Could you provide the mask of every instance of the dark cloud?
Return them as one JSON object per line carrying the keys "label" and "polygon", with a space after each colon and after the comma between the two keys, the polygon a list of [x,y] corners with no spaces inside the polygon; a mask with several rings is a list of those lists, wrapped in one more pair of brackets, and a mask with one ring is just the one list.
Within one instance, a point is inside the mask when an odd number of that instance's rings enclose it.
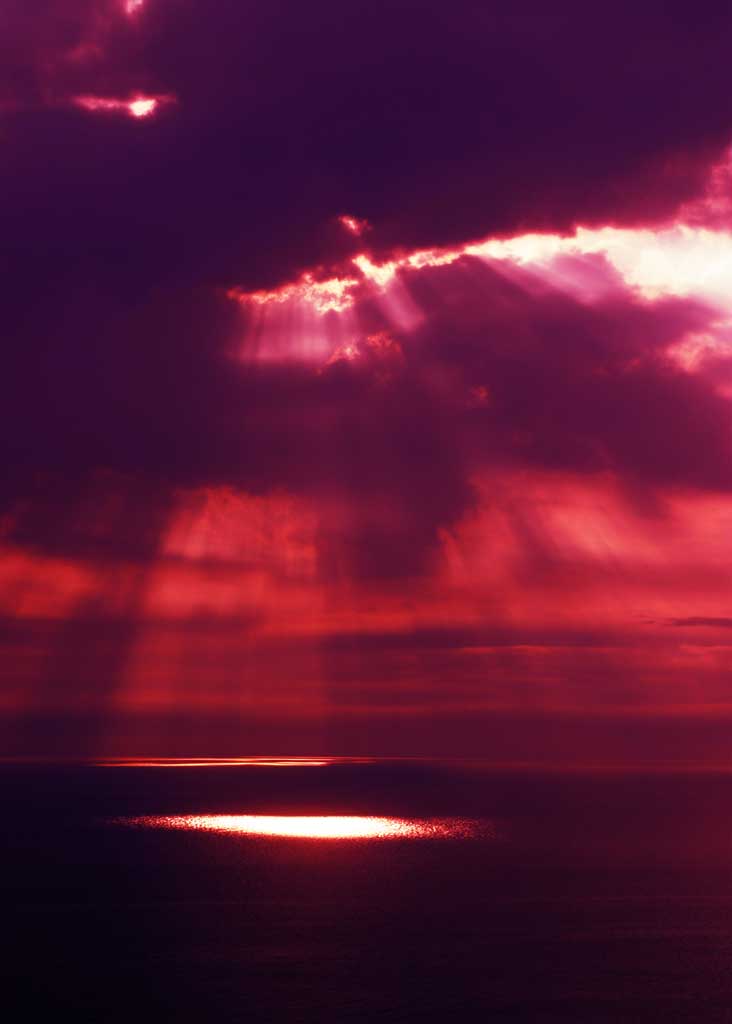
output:
{"label": "dark cloud", "polygon": [[[16,256],[30,256],[29,269],[42,292],[62,274],[109,287],[135,289],[167,282],[213,281],[256,285],[289,278],[298,268],[337,259],[353,241],[332,227],[332,219],[345,211],[372,222],[371,244],[381,253],[394,247],[451,243],[492,233],[568,228],[578,222],[648,222],[667,215],[701,189],[708,167],[732,135],[725,97],[730,89],[729,51],[732,21],[717,5],[696,5],[693,19],[679,6],[601,11],[570,3],[558,13],[506,12],[486,4],[332,3],[247,5],[221,0],[214,6],[189,0],[150,0],[134,19],[124,17],[121,3],[55,0],[43,16],[30,15],[26,4],[12,3],[4,42],[9,55],[1,83],[5,106],[16,106],[3,120],[4,248],[13,256],[14,279],[25,273]],[[145,122],[63,108],[73,95],[125,96],[135,91],[176,96],[178,103]]]}
{"label": "dark cloud", "polygon": [[[236,356],[246,326],[235,303],[205,291],[161,293],[139,306],[87,292],[84,303],[61,292],[57,303],[21,308],[11,374],[6,375],[1,411],[6,462],[17,470],[6,482],[8,504],[19,509],[13,535],[19,542],[87,556],[152,557],[177,489],[222,484],[255,494],[280,490],[321,499],[337,508],[319,539],[324,575],[409,575],[422,572],[442,526],[453,525],[474,501],[472,477],[503,465],[586,473],[609,472],[638,492],[667,488],[728,491],[732,482],[728,400],[717,392],[713,375],[686,372],[668,353],[687,333],[708,329],[717,312],[692,300],[666,299],[650,303],[629,292],[608,268],[592,257],[587,273],[604,280],[601,299],[589,304],[558,291],[529,273],[466,257],[452,265],[403,273],[402,281],[425,316],[421,327],[383,347],[364,344],[360,358],[325,365],[244,363]],[[378,315],[365,298],[360,312],[367,325]]]}
{"label": "dark cloud", "polygon": [[[323,573],[383,574],[420,572],[441,526],[452,523],[471,505],[470,472],[502,461],[584,471],[610,469],[648,483],[728,489],[728,406],[705,377],[682,373],[664,355],[671,341],[708,322],[709,313],[691,302],[640,303],[619,288],[591,307],[469,260],[403,278],[427,317],[421,330],[401,340],[404,361],[385,370],[376,353],[322,369],[243,365],[233,358],[244,329],[240,312],[221,292],[227,284],[255,287],[290,279],[304,268],[337,265],[360,243],[335,221],[344,212],[369,220],[368,244],[375,253],[529,229],[567,229],[577,222],[645,223],[667,215],[700,192],[710,166],[732,134],[732,118],[719,97],[729,94],[731,20],[717,6],[605,12],[571,4],[558,13],[503,12],[493,5],[240,3],[149,0],[133,19],[113,0],[55,0],[40,17],[19,1],[9,4],[3,50],[0,191],[6,352],[0,386],[5,506],[19,510],[14,535],[19,542],[72,552],[149,554],[174,489],[224,483],[258,494],[274,489],[344,496],[352,511],[321,540]],[[126,97],[137,91],[176,97],[158,116],[143,120],[73,109],[75,95]],[[112,495],[124,524],[81,537],[89,492]],[[135,525],[148,499],[154,513],[135,538]],[[361,302],[363,324],[380,317]]]}
{"label": "dark cloud", "polygon": [[[610,470],[652,486],[661,485],[729,490],[732,449],[729,436],[729,399],[717,393],[712,376],[687,372],[668,354],[674,343],[712,326],[718,314],[700,302],[671,298],[648,303],[613,281],[613,273],[606,269],[609,287],[602,299],[589,305],[539,282],[529,273],[487,265],[481,260],[466,257],[452,266],[426,269],[412,275],[408,282],[421,308],[426,310],[425,325],[409,339],[423,380],[440,388],[451,380],[455,417],[460,423],[465,446],[476,460],[527,463],[546,468],[586,471]],[[480,385],[486,389],[486,402],[472,403],[466,400]]]}

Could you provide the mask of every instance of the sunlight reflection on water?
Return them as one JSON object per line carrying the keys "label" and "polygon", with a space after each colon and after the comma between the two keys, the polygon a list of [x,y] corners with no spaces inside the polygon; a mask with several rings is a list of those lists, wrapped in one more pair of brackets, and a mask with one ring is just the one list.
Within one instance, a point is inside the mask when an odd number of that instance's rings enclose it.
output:
{"label": "sunlight reflection on water", "polygon": [[[262,767],[266,768],[279,767],[323,767],[334,763],[335,759],[327,757],[321,758],[291,757],[272,758],[262,757],[215,758],[137,758],[105,759],[94,762],[99,767],[176,768],[241,767]],[[359,763],[368,763],[364,760],[347,759]]]}
{"label": "sunlight reflection on water", "polygon": [[467,837],[475,833],[474,823],[456,819],[411,820],[386,817],[323,815],[186,815],[182,816],[152,816],[123,819],[124,824],[152,828],[198,830],[247,835],[326,840],[397,838],[401,839]]}

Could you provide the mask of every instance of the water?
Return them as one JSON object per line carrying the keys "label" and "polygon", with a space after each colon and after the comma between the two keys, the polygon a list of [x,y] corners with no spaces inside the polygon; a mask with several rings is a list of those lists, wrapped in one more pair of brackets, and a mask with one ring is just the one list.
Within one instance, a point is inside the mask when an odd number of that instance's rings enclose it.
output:
{"label": "water", "polygon": [[732,775],[722,770],[565,771],[426,761],[279,761],[232,764],[3,765],[0,802],[5,834],[2,875],[4,1004],[6,1020],[66,1019],[93,1024],[143,1022],[505,1021],[510,1022],[732,1022]]}

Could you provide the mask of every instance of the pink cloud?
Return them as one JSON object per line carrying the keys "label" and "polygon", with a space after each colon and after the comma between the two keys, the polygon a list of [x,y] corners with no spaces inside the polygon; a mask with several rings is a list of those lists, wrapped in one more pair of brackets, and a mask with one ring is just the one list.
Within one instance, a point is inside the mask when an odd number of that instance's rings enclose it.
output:
{"label": "pink cloud", "polygon": [[138,95],[128,99],[85,95],[75,97],[72,102],[76,106],[93,113],[122,113],[137,119],[150,117],[158,112],[163,105],[167,105],[173,102],[173,98],[165,95],[153,96]]}

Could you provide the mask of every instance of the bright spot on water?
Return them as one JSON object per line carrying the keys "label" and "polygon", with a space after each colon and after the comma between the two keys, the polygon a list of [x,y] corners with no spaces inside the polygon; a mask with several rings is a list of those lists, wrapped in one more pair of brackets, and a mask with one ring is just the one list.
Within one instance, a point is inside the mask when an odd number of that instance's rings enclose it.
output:
{"label": "bright spot on water", "polygon": [[126,824],[152,828],[200,830],[248,835],[327,840],[407,838],[438,838],[470,835],[472,830],[468,823],[454,820],[412,820],[384,817],[324,815],[291,816],[259,815],[188,815],[184,816],[156,816],[125,819]]}

